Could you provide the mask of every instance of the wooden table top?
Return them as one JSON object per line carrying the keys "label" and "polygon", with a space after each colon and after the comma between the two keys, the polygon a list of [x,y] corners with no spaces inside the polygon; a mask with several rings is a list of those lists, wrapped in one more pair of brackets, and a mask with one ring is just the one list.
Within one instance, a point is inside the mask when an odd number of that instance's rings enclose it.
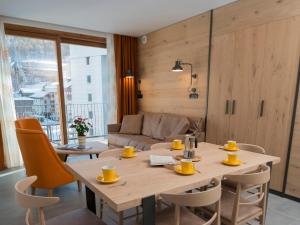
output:
{"label": "wooden table top", "polygon": [[91,149],[77,150],[69,150],[59,149],[55,148],[56,153],[60,154],[77,155],[94,154],[98,154],[104,151],[109,149],[108,145],[105,144],[100,142],[95,141],[93,142],[87,142],[86,145],[92,147]]}
{"label": "wooden table top", "polygon": [[[196,155],[203,157],[200,162],[194,163],[199,172],[191,176],[184,176],[176,174],[172,169],[164,167],[151,167],[149,164],[149,154],[162,155],[170,155],[174,156],[184,151],[172,151],[165,149],[157,149],[149,151],[137,152],[137,157],[129,159],[120,159],[111,157],[89,160],[66,163],[67,167],[70,171],[99,197],[108,203],[110,207],[116,211],[120,211],[141,205],[142,198],[154,195],[158,196],[160,193],[169,192],[181,192],[200,187],[207,184],[213,177],[221,178],[226,174],[231,174],[235,173],[246,172],[255,168],[259,165],[272,161],[274,165],[280,162],[280,158],[272,156],[260,154],[242,150],[238,152],[239,158],[243,161],[242,165],[236,167],[228,166],[222,164],[223,159],[227,158],[227,152],[219,148],[222,146],[206,143],[199,143]],[[115,166],[117,173],[122,178],[116,183],[108,185],[99,184],[95,179],[101,172],[102,165],[111,165]]]}

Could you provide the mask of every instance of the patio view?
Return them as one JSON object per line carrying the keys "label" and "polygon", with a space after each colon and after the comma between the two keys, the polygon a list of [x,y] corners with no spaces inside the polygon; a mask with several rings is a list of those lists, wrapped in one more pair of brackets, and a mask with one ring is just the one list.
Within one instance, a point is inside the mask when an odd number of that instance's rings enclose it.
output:
{"label": "patio view", "polygon": [[[31,38],[6,35],[9,50],[15,106],[17,118],[32,117],[37,118],[40,122],[44,130],[52,142],[60,142],[61,138],[60,112],[59,97],[59,90],[57,66],[55,45],[53,41]],[[107,114],[108,112],[107,102],[105,102],[105,96],[108,86],[103,85],[107,80],[107,50],[103,48],[90,47],[68,44],[62,44],[62,59],[64,90],[65,107],[68,139],[73,139],[77,137],[73,129],[69,128],[72,120],[77,116],[81,116],[89,119],[94,126],[88,133],[88,137],[97,137],[106,135],[107,131],[106,127],[108,118]]]}

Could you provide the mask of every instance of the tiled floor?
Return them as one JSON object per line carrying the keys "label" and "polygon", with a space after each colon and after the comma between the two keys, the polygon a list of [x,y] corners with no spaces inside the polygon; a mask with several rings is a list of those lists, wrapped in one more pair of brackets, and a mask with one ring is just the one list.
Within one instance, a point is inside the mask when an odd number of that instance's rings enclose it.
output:
{"label": "tiled floor", "polygon": [[[16,173],[11,173],[7,175],[0,173],[0,225],[21,225],[25,224],[24,222],[25,210],[17,206],[14,199],[14,184],[24,176],[24,170],[17,169]],[[271,194],[270,193],[268,211],[266,225],[300,225],[300,203]],[[54,191],[54,195],[61,197],[61,201],[56,205],[46,209],[46,214],[47,218],[50,218],[68,211],[85,206],[84,190],[82,193],[78,192],[76,183],[75,183],[58,188]],[[104,220],[108,225],[112,225],[116,224],[117,216],[106,208],[104,215]],[[134,224],[135,217],[125,221],[125,225]],[[37,194],[46,195],[46,191],[38,191]],[[255,220],[252,224],[259,224]],[[126,215],[131,214],[131,212],[127,212]],[[7,172],[12,172],[11,170]]]}

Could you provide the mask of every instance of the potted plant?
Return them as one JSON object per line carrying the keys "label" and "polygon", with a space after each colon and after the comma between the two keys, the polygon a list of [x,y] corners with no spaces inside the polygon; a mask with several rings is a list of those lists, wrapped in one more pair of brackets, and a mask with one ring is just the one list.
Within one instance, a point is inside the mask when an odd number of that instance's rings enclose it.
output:
{"label": "potted plant", "polygon": [[77,117],[73,120],[73,122],[70,126],[70,128],[74,128],[76,130],[78,139],[78,144],[81,146],[85,146],[86,142],[86,135],[91,127],[92,127],[92,125],[88,120],[87,118]]}

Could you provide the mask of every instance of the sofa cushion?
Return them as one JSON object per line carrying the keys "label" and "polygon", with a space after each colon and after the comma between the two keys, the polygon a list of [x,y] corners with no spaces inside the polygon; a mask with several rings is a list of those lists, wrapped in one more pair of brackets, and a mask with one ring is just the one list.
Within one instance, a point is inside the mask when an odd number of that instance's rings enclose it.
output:
{"label": "sofa cushion", "polygon": [[190,124],[190,123],[187,117],[183,116],[168,114],[163,114],[160,122],[158,127],[155,132],[154,131],[153,137],[160,140],[164,140],[166,137],[171,136],[175,136],[179,134],[184,134],[188,131]]}
{"label": "sofa cushion", "polygon": [[141,130],[143,118],[143,115],[139,114],[135,115],[124,115],[123,117],[122,124],[120,129],[120,133],[127,134],[141,134]]}
{"label": "sofa cushion", "polygon": [[134,135],[115,133],[111,133],[110,135],[109,133],[108,140],[109,144],[122,147],[128,145],[133,146],[138,149],[143,150],[149,150],[151,146],[152,145],[160,142],[159,140],[153,139],[150,137],[145,136],[141,135]]}
{"label": "sofa cushion", "polygon": [[153,137],[153,135],[158,127],[161,119],[162,115],[161,113],[152,113],[146,112],[148,113],[144,113],[144,118],[143,123],[142,134],[149,137]]}

